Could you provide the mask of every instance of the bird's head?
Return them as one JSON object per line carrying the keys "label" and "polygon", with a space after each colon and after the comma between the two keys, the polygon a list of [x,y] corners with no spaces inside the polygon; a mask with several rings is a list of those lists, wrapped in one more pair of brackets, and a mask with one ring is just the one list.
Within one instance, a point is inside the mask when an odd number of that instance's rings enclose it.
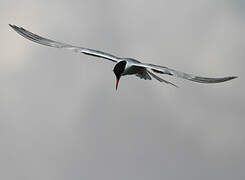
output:
{"label": "bird's head", "polygon": [[119,83],[119,81],[121,77],[123,72],[124,72],[126,65],[126,61],[121,61],[119,62],[115,65],[113,70],[116,77],[116,91]]}

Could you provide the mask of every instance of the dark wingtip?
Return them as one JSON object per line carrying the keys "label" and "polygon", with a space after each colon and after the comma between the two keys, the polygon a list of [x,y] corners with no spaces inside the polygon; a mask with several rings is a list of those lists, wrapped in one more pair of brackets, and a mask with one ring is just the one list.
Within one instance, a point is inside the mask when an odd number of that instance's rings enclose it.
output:
{"label": "dark wingtip", "polygon": [[14,28],[15,25],[9,24],[10,27]]}
{"label": "dark wingtip", "polygon": [[224,81],[230,81],[230,80],[238,78],[238,76],[229,76],[231,77],[226,77]]}
{"label": "dark wingtip", "polygon": [[15,30],[18,28],[16,25],[10,24],[9,25],[10,27]]}
{"label": "dark wingtip", "polygon": [[220,78],[213,78],[199,77],[198,76],[192,79],[190,79],[190,80],[201,83],[219,83],[232,80],[232,79],[239,78],[236,76],[232,76]]}
{"label": "dark wingtip", "polygon": [[232,76],[231,75],[230,80],[238,78],[238,76]]}

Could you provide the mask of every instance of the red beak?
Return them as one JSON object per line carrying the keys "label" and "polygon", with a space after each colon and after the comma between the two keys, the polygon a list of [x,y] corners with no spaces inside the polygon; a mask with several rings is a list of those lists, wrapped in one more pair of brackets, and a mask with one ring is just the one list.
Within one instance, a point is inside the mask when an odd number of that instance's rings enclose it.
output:
{"label": "red beak", "polygon": [[117,90],[120,78],[119,80],[117,77],[116,82],[116,90]]}

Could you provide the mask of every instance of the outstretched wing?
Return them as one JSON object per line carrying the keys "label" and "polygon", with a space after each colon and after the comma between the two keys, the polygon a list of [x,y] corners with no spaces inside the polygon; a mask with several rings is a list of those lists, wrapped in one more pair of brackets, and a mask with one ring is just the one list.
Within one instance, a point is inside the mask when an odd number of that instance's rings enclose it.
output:
{"label": "outstretched wing", "polygon": [[119,58],[113,55],[100,51],[87,48],[79,47],[71,45],[65,43],[59,42],[45,38],[42,37],[24,29],[24,28],[9,24],[17,33],[26,38],[34,42],[44,45],[57,48],[62,48],[71,50],[75,52],[77,52],[84,53],[84,54],[98,57],[107,59],[113,62],[115,62],[119,61]]}
{"label": "outstretched wing", "polygon": [[197,76],[194,75],[181,72],[165,67],[157,65],[151,64],[138,63],[137,66],[144,67],[148,69],[154,71],[152,72],[163,74],[167,74],[176,77],[185,79],[196,82],[203,83],[218,83],[228,81],[237,78],[237,76],[231,76],[219,78],[212,78]]}

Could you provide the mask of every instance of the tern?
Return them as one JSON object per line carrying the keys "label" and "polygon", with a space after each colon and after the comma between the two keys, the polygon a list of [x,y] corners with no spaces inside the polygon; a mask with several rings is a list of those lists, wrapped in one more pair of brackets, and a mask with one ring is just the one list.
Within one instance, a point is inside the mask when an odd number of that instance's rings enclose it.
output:
{"label": "tern", "polygon": [[150,80],[154,78],[160,82],[162,82],[178,87],[178,86],[170,82],[163,79],[154,73],[164,74],[196,82],[201,83],[218,83],[228,81],[237,78],[237,76],[232,76],[217,78],[213,78],[203,77],[185,73],[166,67],[158,65],[150,64],[143,63],[135,59],[131,58],[122,58],[112,55],[108,53],[88,48],[80,47],[56,41],[42,37],[27,30],[22,27],[17,27],[19,26],[9,24],[10,27],[14,29],[17,33],[26,38],[30,40],[39,44],[56,48],[66,49],[71,50],[75,52],[84,53],[84,54],[93,56],[106,59],[115,63],[116,63],[113,69],[114,73],[116,77],[116,90],[117,90],[120,78],[126,75],[135,75],[141,79]]}

